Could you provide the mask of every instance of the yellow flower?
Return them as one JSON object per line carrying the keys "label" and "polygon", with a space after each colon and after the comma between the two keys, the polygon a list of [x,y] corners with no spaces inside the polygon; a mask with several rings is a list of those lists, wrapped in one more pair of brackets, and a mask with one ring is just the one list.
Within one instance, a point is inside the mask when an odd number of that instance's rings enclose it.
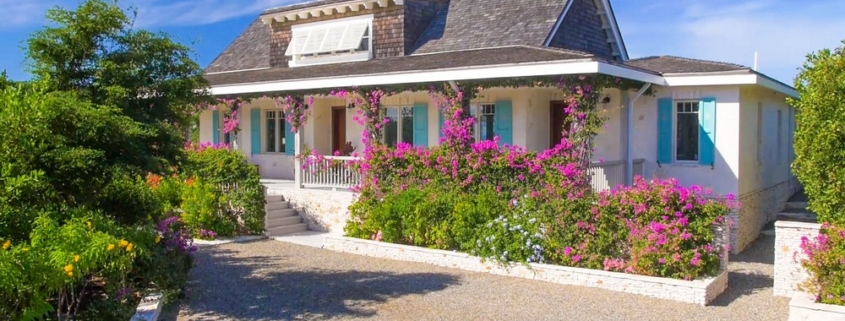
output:
{"label": "yellow flower", "polygon": [[73,262],[78,262],[80,258],[80,257],[79,255],[75,255],[73,259],[75,261]]}
{"label": "yellow flower", "polygon": [[91,221],[87,221],[86,223],[88,228],[90,229],[92,228],[92,224]]}
{"label": "yellow flower", "polygon": [[3,250],[7,250],[11,245],[11,241],[10,240],[6,240],[3,244],[2,246]]}
{"label": "yellow flower", "polygon": [[132,242],[131,244],[130,242],[126,247],[126,251],[129,252],[132,250],[133,246]]}
{"label": "yellow flower", "polygon": [[73,265],[71,264],[69,264],[67,265],[62,269],[67,273],[72,273],[73,269]]}
{"label": "yellow flower", "polygon": [[107,250],[109,251],[114,250],[115,246],[114,244],[108,244],[108,246]]}
{"label": "yellow flower", "polygon": [[152,216],[150,215],[148,215],[147,220],[151,221],[152,220]]}
{"label": "yellow flower", "polygon": [[66,273],[68,277],[72,277],[73,276],[73,272],[68,272]]}
{"label": "yellow flower", "polygon": [[127,241],[122,239],[118,242],[118,246],[122,248],[127,246],[130,243]]}
{"label": "yellow flower", "polygon": [[27,252],[30,250],[28,249],[30,248],[26,247],[22,249],[23,252]]}
{"label": "yellow flower", "polygon": [[161,239],[161,237],[157,235],[155,238],[155,242],[156,244],[160,243]]}

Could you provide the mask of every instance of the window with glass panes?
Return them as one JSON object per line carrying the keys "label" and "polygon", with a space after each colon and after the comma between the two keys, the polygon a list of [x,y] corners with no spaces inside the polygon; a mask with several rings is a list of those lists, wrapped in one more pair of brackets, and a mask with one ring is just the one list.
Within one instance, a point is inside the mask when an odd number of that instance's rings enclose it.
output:
{"label": "window with glass panes", "polygon": [[385,118],[387,121],[384,127],[384,132],[383,139],[385,144],[390,147],[395,147],[400,142],[411,144],[413,144],[413,107],[390,107],[385,109]]}
{"label": "window with glass panes", "polygon": [[471,115],[476,119],[472,134],[474,139],[477,141],[489,140],[493,140],[495,136],[495,113],[496,111],[495,104],[482,104],[471,106]]}
{"label": "window with glass panes", "polygon": [[265,111],[265,125],[264,127],[265,131],[264,135],[265,141],[265,152],[270,153],[281,153],[285,152],[286,135],[285,126],[285,121],[283,111]]}
{"label": "window with glass panes", "polygon": [[676,103],[676,156],[676,161],[697,161],[699,157],[699,102],[695,101],[682,101]]}

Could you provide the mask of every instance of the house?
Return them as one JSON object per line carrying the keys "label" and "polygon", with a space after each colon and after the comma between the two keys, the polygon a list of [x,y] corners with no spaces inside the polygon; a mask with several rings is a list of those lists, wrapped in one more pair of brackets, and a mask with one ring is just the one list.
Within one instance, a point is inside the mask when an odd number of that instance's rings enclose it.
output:
{"label": "house", "polygon": [[[630,59],[609,0],[322,0],[267,9],[205,69],[213,95],[230,97],[282,93],[302,95],[341,87],[404,84],[563,75],[607,75],[643,83],[640,92],[607,89],[600,107],[608,118],[604,131],[596,139],[595,164],[592,169],[594,187],[602,189],[629,182],[633,176],[677,178],[684,185],[700,185],[719,194],[735,194],[743,206],[734,214],[733,251],[744,249],[783,206],[798,186],[790,170],[793,155],[794,109],[785,103],[786,96],[796,97],[795,89],[747,67],[734,64],[668,56]],[[239,135],[221,132],[225,110],[205,111],[201,116],[201,141],[233,142],[259,167],[262,177],[296,181],[286,198],[315,198],[300,204],[311,204],[352,197],[301,192],[300,187],[348,187],[352,182],[310,175],[301,170],[294,156],[306,146],[328,156],[350,142],[361,151],[361,126],[353,121],[354,110],[347,109],[345,100],[315,95],[311,118],[300,132],[290,133],[281,111],[268,99],[257,99],[242,108]],[[499,136],[502,142],[540,151],[557,143],[562,119],[559,90],[551,88],[495,88],[482,91],[472,102],[472,113],[478,120],[475,139],[484,140]],[[406,142],[422,146],[438,145],[440,118],[427,92],[403,92],[381,100],[391,121],[385,131],[385,143]],[[337,230],[342,221],[343,204],[311,211],[310,227]],[[640,95],[649,88],[654,95]]]}

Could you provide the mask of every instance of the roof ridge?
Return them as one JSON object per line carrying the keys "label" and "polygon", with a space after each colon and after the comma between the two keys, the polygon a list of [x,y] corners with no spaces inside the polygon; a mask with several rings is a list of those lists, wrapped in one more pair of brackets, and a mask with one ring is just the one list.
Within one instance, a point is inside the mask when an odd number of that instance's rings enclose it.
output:
{"label": "roof ridge", "polygon": [[702,59],[696,58],[683,57],[671,55],[653,55],[651,56],[643,57],[634,59],[630,59],[627,61],[640,61],[654,59],[664,58],[668,58],[687,61],[692,62],[707,63],[711,64],[728,65],[732,66],[746,69],[750,69],[750,67],[739,64],[728,62],[719,61]]}
{"label": "roof ridge", "polygon": [[[325,0],[295,0],[298,2],[291,3],[284,5],[268,8],[262,11],[259,15],[263,15],[273,13],[279,13],[284,12],[298,8],[307,8],[311,7],[316,6],[323,2],[328,2]],[[353,1],[355,0],[339,0],[333,3],[339,3]],[[293,8],[291,9],[285,9],[287,8]]]}

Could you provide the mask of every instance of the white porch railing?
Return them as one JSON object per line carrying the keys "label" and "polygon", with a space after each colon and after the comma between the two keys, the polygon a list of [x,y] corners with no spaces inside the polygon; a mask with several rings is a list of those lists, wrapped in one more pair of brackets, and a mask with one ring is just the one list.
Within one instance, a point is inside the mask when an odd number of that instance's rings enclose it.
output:
{"label": "white porch railing", "polygon": [[344,156],[326,156],[320,159],[312,156],[302,169],[302,184],[304,187],[339,188],[348,189],[358,184],[361,178],[360,173],[351,167],[352,163],[360,159],[360,158]]}
{"label": "white porch railing", "polygon": [[[620,160],[622,161],[596,162],[591,164],[589,170],[591,185],[594,190],[598,192],[615,188],[616,186],[625,184],[625,160]],[[633,162],[633,176],[642,175],[644,159],[635,159]]]}
{"label": "white porch railing", "polygon": [[[349,165],[361,158],[342,156],[329,156],[319,159],[312,156],[302,169],[302,187],[308,187],[342,189],[348,189],[358,184],[361,178],[360,173]],[[625,161],[610,161],[599,163],[591,163],[589,170],[591,185],[595,191],[600,191],[608,190],[625,184]],[[642,175],[644,159],[634,159],[633,175]]]}

